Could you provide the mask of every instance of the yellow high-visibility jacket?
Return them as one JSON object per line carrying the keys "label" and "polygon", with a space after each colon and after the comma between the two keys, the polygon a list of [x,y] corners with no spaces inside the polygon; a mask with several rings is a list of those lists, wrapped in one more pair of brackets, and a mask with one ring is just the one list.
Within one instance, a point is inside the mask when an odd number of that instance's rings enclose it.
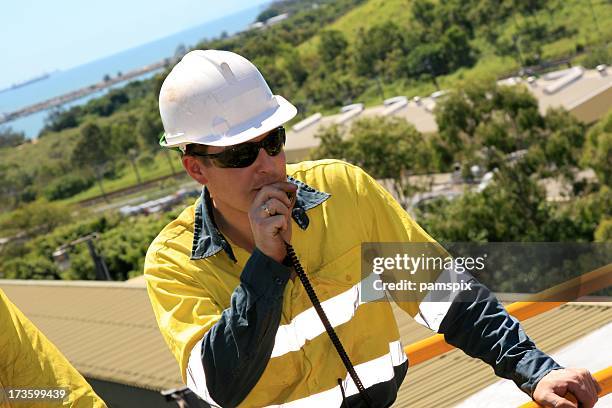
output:
{"label": "yellow high-visibility jacket", "polygon": [[[345,401],[350,407],[363,406],[363,400],[331,342],[299,279],[289,280],[290,268],[269,258],[257,249],[251,254],[229,241],[215,226],[210,196],[205,188],[200,199],[182,212],[176,220],[167,225],[150,246],[145,263],[145,274],[149,296],[162,334],[179,363],[183,379],[190,388],[213,406],[259,407],[272,405],[314,407],[338,407]],[[375,406],[389,406],[395,399],[408,367],[390,304],[385,301],[365,301],[360,297],[361,267],[361,244],[365,242],[434,242],[377,182],[356,166],[333,160],[287,165],[288,180],[298,186],[297,199],[293,212],[292,245],[327,315]],[[528,393],[540,377],[558,366],[536,348],[520,328],[483,286],[477,284],[471,303],[441,304],[424,310],[417,301],[400,303],[400,307],[425,325],[444,334],[449,342],[492,364],[498,374],[514,380]]]}
{"label": "yellow high-visibility jacket", "polygon": [[[0,407],[4,408],[31,407],[45,407],[102,408],[107,406],[82,376],[61,353],[38,329],[6,296],[0,289]],[[49,390],[52,389],[64,389],[66,393],[66,398],[62,400],[41,400],[34,398],[22,400],[14,398],[24,394],[18,394],[16,390]]]}

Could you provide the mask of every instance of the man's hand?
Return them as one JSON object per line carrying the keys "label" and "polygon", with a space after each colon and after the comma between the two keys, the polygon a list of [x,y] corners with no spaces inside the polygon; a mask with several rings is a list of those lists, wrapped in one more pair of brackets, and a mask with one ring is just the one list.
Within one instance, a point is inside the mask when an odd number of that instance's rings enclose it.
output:
{"label": "man's hand", "polygon": [[281,263],[286,255],[286,251],[285,242],[290,243],[291,239],[291,211],[295,200],[290,200],[286,193],[294,195],[297,189],[296,185],[286,182],[279,182],[262,187],[256,196],[249,211],[249,218],[256,247],[263,253]]}
{"label": "man's hand", "polygon": [[[601,390],[599,385],[587,369],[570,369],[560,369],[551,371],[539,381],[533,394],[533,398],[536,402],[545,407],[564,408],[577,408],[579,407],[590,408],[594,406],[598,399],[597,395]],[[563,397],[569,392],[575,396],[579,404],[577,404]]]}

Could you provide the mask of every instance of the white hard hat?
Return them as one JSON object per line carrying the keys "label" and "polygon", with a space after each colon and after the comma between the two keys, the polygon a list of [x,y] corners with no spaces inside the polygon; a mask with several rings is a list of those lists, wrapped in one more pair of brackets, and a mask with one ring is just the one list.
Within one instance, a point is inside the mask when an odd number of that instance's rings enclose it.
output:
{"label": "white hard hat", "polygon": [[238,144],[257,137],[279,126],[293,118],[297,112],[297,108],[281,96],[273,94],[259,71],[250,61],[239,55],[228,51],[206,50],[196,50],[188,53],[182,59],[172,70],[161,87],[159,98],[160,113],[165,132],[160,145],[167,147],[183,147],[188,144],[193,143],[215,146],[226,146]]}

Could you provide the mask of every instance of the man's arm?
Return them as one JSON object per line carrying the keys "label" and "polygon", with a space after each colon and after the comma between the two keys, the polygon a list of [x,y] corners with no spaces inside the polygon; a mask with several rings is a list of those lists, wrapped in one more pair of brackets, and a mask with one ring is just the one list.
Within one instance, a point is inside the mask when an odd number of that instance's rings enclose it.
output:
{"label": "man's arm", "polygon": [[236,406],[245,398],[260,378],[270,358],[273,349],[276,332],[280,322],[283,294],[290,272],[288,268],[255,249],[241,274],[241,284],[233,291],[230,307],[223,311],[219,320],[196,345],[191,353],[187,370],[187,383],[190,388],[209,403],[226,407]]}
{"label": "man's arm", "polygon": [[440,325],[439,332],[443,334],[446,342],[462,350],[470,356],[479,358],[494,368],[496,375],[504,378],[511,379],[525,392],[531,396],[538,381],[550,371],[563,368],[551,358],[536,348],[534,344],[524,332],[516,318],[511,317],[490,291],[483,285],[471,279],[472,289],[459,293],[452,303]]}
{"label": "man's arm", "polygon": [[[231,295],[229,308],[223,310],[213,301],[210,292],[216,289],[218,282],[211,277],[215,275],[214,270],[184,270],[189,264],[187,257],[190,242],[184,242],[180,245],[176,236],[171,245],[155,241],[148,253],[145,267],[149,295],[162,333],[181,366],[183,377],[190,389],[212,405],[227,407],[236,406],[248,395],[261,376],[269,362],[281,316],[283,293],[290,274],[290,269],[281,263],[285,254],[284,240],[290,241],[291,229],[289,221],[291,203],[285,191],[277,185],[293,192],[296,187],[285,182],[262,187],[248,214],[256,245],[240,276],[240,282]],[[192,276],[203,273],[212,280],[207,284],[196,283]],[[262,209],[263,205],[269,206],[270,213]]]}
{"label": "man's arm", "polygon": [[[522,390],[526,392],[538,402],[547,406],[555,406],[549,401],[557,401],[568,390],[577,396],[585,406],[590,406],[598,399],[595,392],[598,387],[591,375],[585,370],[563,369],[548,356],[540,351],[526,335],[516,320],[512,318],[484,286],[476,283],[473,287],[474,291],[453,302],[449,310],[441,312],[445,307],[432,307],[428,316],[422,305],[415,302],[399,302],[398,306],[431,329],[444,333],[447,342],[461,348],[469,355],[480,358],[493,366],[497,375],[513,379]],[[357,186],[356,211],[361,213],[361,218],[369,229],[369,241],[374,242],[435,242],[380,185],[362,171],[358,170],[354,174]],[[375,213],[376,217],[367,216]]]}
{"label": "man's arm", "polygon": [[562,397],[568,392],[574,394],[584,407],[592,407],[597,401],[597,395],[600,390],[599,386],[588,371],[583,369],[564,369],[549,356],[538,349],[525,333],[517,320],[511,316],[485,286],[472,279],[472,290],[460,293],[451,305],[440,325],[439,332],[443,334],[448,343],[463,350],[466,354],[480,359],[492,366],[498,376],[513,380],[519,387],[536,401],[546,407],[556,407],[577,408],[577,405]]}

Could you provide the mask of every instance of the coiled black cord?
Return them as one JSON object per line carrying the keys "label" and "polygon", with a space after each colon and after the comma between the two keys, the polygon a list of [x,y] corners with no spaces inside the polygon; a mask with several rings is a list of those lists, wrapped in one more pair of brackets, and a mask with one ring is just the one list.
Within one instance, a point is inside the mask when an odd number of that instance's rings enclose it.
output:
{"label": "coiled black cord", "polygon": [[326,331],[337,351],[349,374],[353,380],[360,394],[369,408],[373,408],[373,404],[354,368],[343,346],[335,331],[331,325],[310,282],[305,273],[291,244],[285,243],[288,256],[312,303],[324,326]]}

